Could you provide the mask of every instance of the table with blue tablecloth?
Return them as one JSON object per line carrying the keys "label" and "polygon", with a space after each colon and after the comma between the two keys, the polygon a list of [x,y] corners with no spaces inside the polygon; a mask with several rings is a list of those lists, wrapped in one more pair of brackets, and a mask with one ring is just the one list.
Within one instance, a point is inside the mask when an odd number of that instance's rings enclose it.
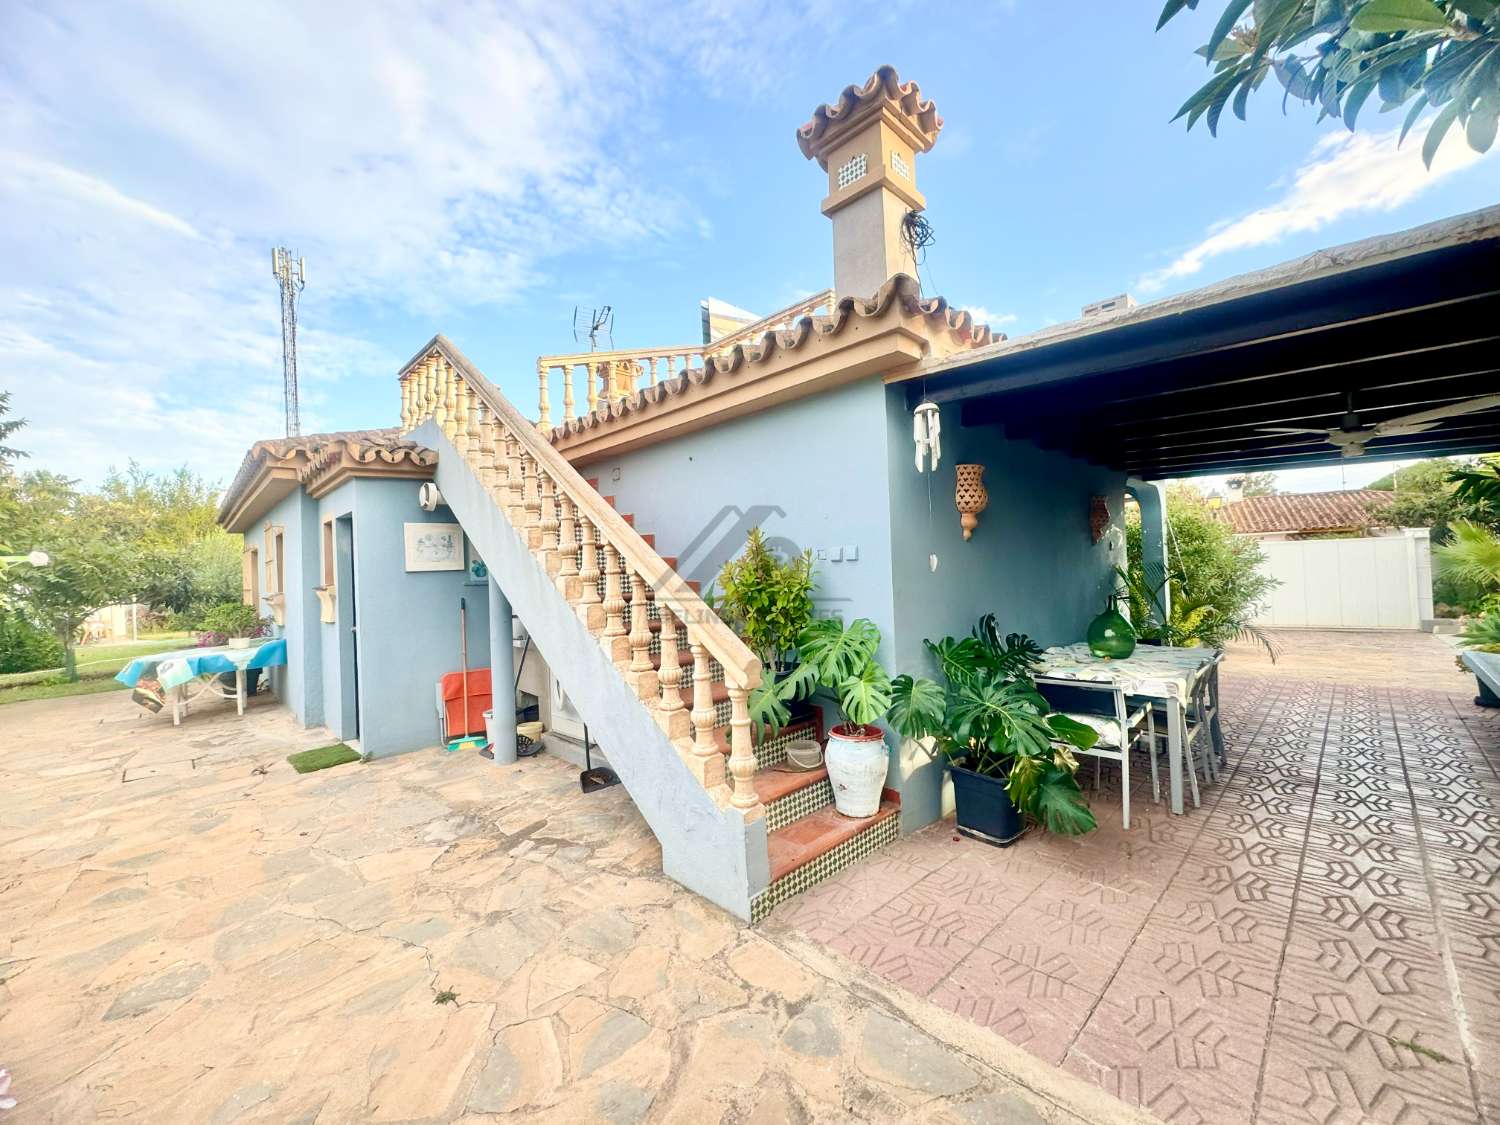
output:
{"label": "table with blue tablecloth", "polygon": [[[233,673],[235,677],[234,693],[238,714],[243,715],[246,695],[246,671],[287,665],[287,648],[285,639],[272,639],[244,648],[226,646],[198,647],[169,651],[136,658],[114,677],[126,686],[134,687],[150,668],[154,668],[158,682],[170,693],[174,725],[178,725],[192,698],[186,692],[190,684],[199,683],[210,689],[219,675]],[[228,692],[219,692],[221,696],[228,698]]]}

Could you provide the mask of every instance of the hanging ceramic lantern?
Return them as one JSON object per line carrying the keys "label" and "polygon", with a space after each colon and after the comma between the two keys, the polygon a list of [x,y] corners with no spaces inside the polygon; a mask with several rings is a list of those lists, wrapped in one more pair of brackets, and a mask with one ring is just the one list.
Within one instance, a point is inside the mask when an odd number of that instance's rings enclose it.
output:
{"label": "hanging ceramic lantern", "polygon": [[979,464],[957,464],[956,506],[961,515],[960,521],[964,539],[969,540],[978,524],[978,515],[986,509],[988,502],[988,495],[982,481],[984,466]]}
{"label": "hanging ceramic lantern", "polygon": [[1090,505],[1090,525],[1093,543],[1098,544],[1111,524],[1111,517],[1106,498],[1100,495],[1096,495],[1091,498]]}

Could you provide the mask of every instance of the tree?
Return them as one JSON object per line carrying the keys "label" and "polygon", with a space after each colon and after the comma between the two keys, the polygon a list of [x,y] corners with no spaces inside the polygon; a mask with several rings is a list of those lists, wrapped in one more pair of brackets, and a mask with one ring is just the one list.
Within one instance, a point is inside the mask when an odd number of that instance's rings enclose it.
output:
{"label": "tree", "polygon": [[65,676],[77,680],[75,646],[83,622],[94,610],[128,599],[140,584],[140,552],[136,542],[103,515],[101,499],[78,492],[75,481],[49,472],[34,472],[10,476],[3,482],[8,495],[7,526],[0,533],[48,553],[51,562],[45,567],[14,567],[7,574],[7,599],[30,622],[53,633],[63,646]]}
{"label": "tree", "polygon": [[19,418],[7,420],[6,416],[11,412],[10,404],[11,391],[0,391],[0,471],[16,459],[29,455],[23,451],[8,447],[4,443],[26,424],[26,420]]}
{"label": "tree", "polygon": [[1169,574],[1148,573],[1144,564],[1141,531],[1138,514],[1127,520],[1127,581],[1132,621],[1146,625],[1155,616],[1148,592],[1171,580],[1172,592],[1174,626],[1180,616],[1194,615],[1192,636],[1205,643],[1219,645],[1236,638],[1262,639],[1252,623],[1258,606],[1278,583],[1261,569],[1266,557],[1255,539],[1235,536],[1228,522],[1215,518],[1198,488],[1177,481],[1167,487],[1168,561]]}
{"label": "tree", "polygon": [[[1198,50],[1215,72],[1182,106],[1173,120],[1186,117],[1189,130],[1201,117],[1214,135],[1226,105],[1244,121],[1248,98],[1273,72],[1284,91],[1283,105],[1291,98],[1319,105],[1319,119],[1338,116],[1352,132],[1362,107],[1375,94],[1382,112],[1408,106],[1398,144],[1426,110],[1435,110],[1421,153],[1429,168],[1440,143],[1455,123],[1463,128],[1469,147],[1483,153],[1492,146],[1500,119],[1500,1],[1485,0],[1228,0],[1206,44]],[[1158,30],[1185,9],[1196,9],[1199,0],[1167,0],[1157,25]]]}
{"label": "tree", "polygon": [[1500,530],[1500,509],[1459,490],[1454,479],[1455,473],[1478,473],[1484,468],[1485,459],[1456,461],[1436,457],[1395,471],[1369,484],[1369,490],[1393,493],[1390,502],[1372,507],[1371,513],[1383,526],[1429,528],[1440,544],[1449,538],[1449,528],[1455,521],[1463,520]]}
{"label": "tree", "polygon": [[134,595],[140,602],[176,613],[192,613],[221,602],[238,600],[240,593],[240,539],[216,526],[218,487],[185,468],[155,475],[132,462],[124,473],[111,472],[99,490],[99,513],[121,538],[134,541],[139,549],[141,585]]}
{"label": "tree", "polygon": [[1276,474],[1272,472],[1245,473],[1241,477],[1241,493],[1243,497],[1250,497],[1274,495],[1279,491],[1276,482]]}

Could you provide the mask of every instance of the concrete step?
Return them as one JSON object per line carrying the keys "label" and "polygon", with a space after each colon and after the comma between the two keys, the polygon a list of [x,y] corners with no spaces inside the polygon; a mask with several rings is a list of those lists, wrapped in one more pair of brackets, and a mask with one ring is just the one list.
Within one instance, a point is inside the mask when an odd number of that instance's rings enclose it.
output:
{"label": "concrete step", "polygon": [[[894,800],[883,800],[875,815],[867,818],[855,819],[843,816],[831,805],[804,816],[771,833],[769,841],[770,874],[773,887],[778,881],[832,853],[841,845],[895,817],[899,811],[899,805]],[[835,872],[831,870],[820,874],[818,881]]]}

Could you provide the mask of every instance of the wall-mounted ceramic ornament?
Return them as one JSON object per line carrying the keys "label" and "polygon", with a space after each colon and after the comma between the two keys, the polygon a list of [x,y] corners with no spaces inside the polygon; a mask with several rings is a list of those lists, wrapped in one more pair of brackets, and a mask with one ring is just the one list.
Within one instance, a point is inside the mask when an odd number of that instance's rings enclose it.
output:
{"label": "wall-mounted ceramic ornament", "polygon": [[1111,517],[1106,497],[1099,495],[1091,496],[1089,518],[1093,544],[1098,544],[1111,524]]}

